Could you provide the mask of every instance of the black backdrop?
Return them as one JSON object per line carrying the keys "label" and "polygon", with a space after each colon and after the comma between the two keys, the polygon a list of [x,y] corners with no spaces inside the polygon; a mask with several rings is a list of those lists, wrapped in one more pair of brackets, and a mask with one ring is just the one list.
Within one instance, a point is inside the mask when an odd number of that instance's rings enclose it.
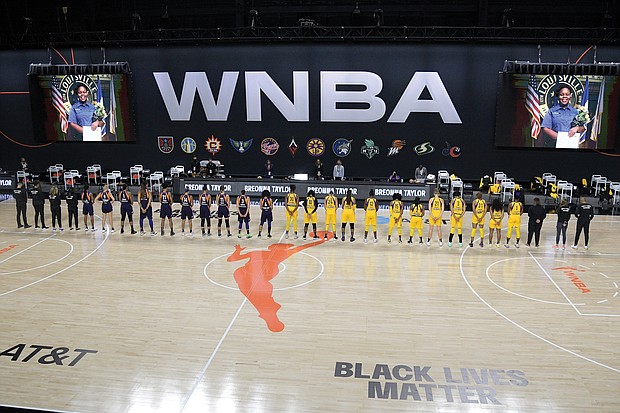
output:
{"label": "black backdrop", "polygon": [[[176,164],[190,165],[191,156],[180,149],[181,138],[188,136],[194,138],[198,147],[195,153],[202,160],[211,156],[204,147],[205,140],[213,135],[222,141],[222,150],[214,157],[226,164],[226,174],[252,176],[261,175],[267,156],[260,152],[260,142],[266,136],[274,137],[280,144],[280,150],[270,158],[275,165],[277,175],[312,172],[315,159],[305,150],[306,141],[315,137],[323,139],[326,145],[325,154],[321,156],[328,174],[338,157],[332,152],[332,143],[341,136],[352,141],[352,152],[342,160],[348,177],[387,177],[394,168],[404,177],[410,177],[418,164],[423,163],[431,173],[444,169],[464,179],[476,179],[499,170],[518,180],[525,181],[544,172],[553,172],[563,179],[572,180],[598,173],[616,180],[618,173],[618,158],[590,151],[566,151],[494,148],[494,139],[497,74],[502,68],[504,60],[538,61],[537,45],[414,44],[356,43],[329,44],[325,43],[264,44],[254,43],[199,46],[132,48],[106,48],[107,62],[128,61],[133,72],[137,143],[57,143],[42,147],[25,147],[41,145],[34,137],[28,94],[0,94],[0,131],[23,145],[1,137],[0,166],[6,170],[17,170],[20,156],[26,156],[33,170],[45,170],[49,164],[63,163],[66,168],[84,170],[89,164],[100,163],[104,169],[119,169],[127,173],[130,166],[139,162],[152,170],[165,170]],[[370,123],[320,122],[320,71],[362,71],[375,73],[383,79],[383,89],[379,95],[386,104],[386,113],[382,119]],[[190,121],[171,121],[154,79],[153,72],[169,72],[178,99],[186,72],[206,72],[216,98],[223,71],[238,71],[239,75],[228,121],[207,121],[197,94]],[[310,122],[288,122],[268,100],[262,97],[262,122],[246,122],[244,75],[245,71],[266,71],[292,101],[292,71],[307,71],[309,76]],[[387,123],[388,118],[415,72],[438,72],[461,119],[462,124],[444,124],[437,113],[411,113],[405,123]],[[28,92],[27,72],[29,63],[48,63],[50,53],[45,50],[0,51],[0,91]],[[544,46],[542,52],[543,61],[554,62],[574,61],[587,46]],[[74,49],[75,64],[101,63],[102,52],[98,49]],[[620,48],[598,47],[597,61],[607,62],[617,60]],[[371,139],[380,147],[380,153],[369,160],[360,150],[365,139]],[[174,136],[175,149],[168,155],[158,149],[157,136]],[[229,138],[240,140],[255,139],[247,152],[240,154],[229,144]],[[406,146],[397,155],[387,156],[389,147],[394,139],[406,140]],[[413,150],[414,146],[429,141],[436,150],[420,157]],[[293,136],[299,148],[294,158],[287,148]],[[444,150],[455,146],[460,148],[460,156],[454,157]],[[52,63],[61,64],[61,58],[52,51]],[[71,50],[59,50],[69,61]],[[592,56],[587,54],[583,61],[592,62]]]}

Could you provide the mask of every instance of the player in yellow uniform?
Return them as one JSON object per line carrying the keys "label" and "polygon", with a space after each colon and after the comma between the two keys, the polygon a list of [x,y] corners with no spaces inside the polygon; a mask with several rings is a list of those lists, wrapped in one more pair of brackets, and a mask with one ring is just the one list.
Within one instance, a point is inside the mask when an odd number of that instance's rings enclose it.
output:
{"label": "player in yellow uniform", "polygon": [[476,197],[472,203],[472,209],[473,213],[472,218],[472,226],[471,237],[469,245],[471,248],[473,245],[476,229],[478,226],[480,235],[480,247],[484,247],[484,230],[485,216],[487,212],[487,202],[483,199],[481,191],[476,194]]}
{"label": "player in yellow uniform", "polygon": [[339,204],[337,199],[331,190],[328,195],[324,200],[324,206],[326,215],[325,232],[324,239],[328,239],[328,232],[330,231],[330,227],[333,228],[332,230],[334,238],[332,239],[337,240],[336,231],[336,212],[338,208]]}
{"label": "player in yellow uniform", "polygon": [[399,243],[402,243],[402,217],[404,210],[404,205],[402,201],[402,195],[399,193],[394,193],[392,197],[393,199],[390,203],[390,218],[388,230],[388,238],[387,236],[388,243],[391,243],[391,236],[394,226],[396,226],[399,239]]}
{"label": "player in yellow uniform", "polygon": [[286,221],[285,228],[285,238],[288,239],[289,237],[289,232],[291,221],[293,222],[294,238],[297,239],[298,237],[297,233],[298,225],[297,220],[298,216],[299,202],[299,196],[295,193],[296,187],[294,184],[290,186],[290,192],[286,195],[285,200]]}
{"label": "player in yellow uniform", "polygon": [[363,243],[367,243],[367,239],[369,228],[372,226],[374,237],[373,243],[377,243],[377,215],[378,203],[374,195],[374,189],[369,190],[369,197],[365,201],[364,207],[365,213],[365,230]]}
{"label": "player in yellow uniform", "polygon": [[422,233],[423,223],[423,218],[425,213],[424,206],[420,201],[420,197],[415,197],[414,201],[410,207],[410,234],[408,242],[409,244],[413,243],[412,238],[416,229],[418,231],[419,239],[419,244],[422,245],[423,243],[423,237]]}
{"label": "player in yellow uniform", "polygon": [[451,218],[451,226],[449,238],[448,243],[448,247],[451,247],[455,231],[457,232],[459,240],[459,247],[462,247],[462,231],[463,219],[466,208],[464,200],[460,196],[460,192],[456,190],[453,194],[453,198],[450,204]]}
{"label": "player in yellow uniform", "polygon": [[518,196],[515,196],[514,200],[509,204],[508,209],[509,218],[508,219],[508,229],[507,238],[505,246],[506,248],[510,248],[509,247],[510,240],[513,228],[515,229],[516,233],[516,242],[515,247],[519,249],[520,234],[521,216],[523,213],[524,208]]}
{"label": "player in yellow uniform", "polygon": [[434,193],[434,197],[429,200],[429,231],[427,241],[427,246],[430,246],[430,242],[431,240],[434,227],[436,226],[438,234],[439,244],[441,246],[443,245],[441,228],[442,222],[442,216],[444,209],[444,202],[442,198],[440,198],[438,189],[435,189]]}
{"label": "player in yellow uniform", "polygon": [[355,198],[352,197],[352,192],[350,188],[346,195],[343,199],[341,204],[343,210],[341,218],[342,231],[342,235],[341,240],[344,241],[345,237],[346,224],[349,223],[351,236],[350,239],[351,242],[355,241],[354,235],[355,217],[355,213],[356,203]]}
{"label": "player in yellow uniform", "polygon": [[304,232],[303,239],[306,240],[309,225],[311,222],[313,229],[313,238],[318,240],[317,227],[317,214],[318,204],[314,190],[309,190],[303,205],[305,210],[304,217]]}
{"label": "player in yellow uniform", "polygon": [[501,234],[502,222],[504,215],[504,209],[501,201],[498,198],[494,199],[490,209],[489,236],[489,244],[492,245],[493,241],[493,237],[494,229],[497,234],[497,240],[496,247],[499,248],[501,239]]}

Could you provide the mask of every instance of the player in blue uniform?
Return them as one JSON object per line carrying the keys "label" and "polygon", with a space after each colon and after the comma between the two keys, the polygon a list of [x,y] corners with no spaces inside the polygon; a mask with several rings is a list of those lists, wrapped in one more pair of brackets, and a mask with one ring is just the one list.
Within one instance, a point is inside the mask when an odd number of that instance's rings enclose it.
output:
{"label": "player in blue uniform", "polygon": [[159,194],[160,207],[161,229],[161,235],[164,236],[164,231],[165,219],[168,218],[169,225],[170,229],[170,236],[173,236],[175,234],[173,229],[172,214],[172,208],[173,200],[172,193],[168,190],[168,186],[164,184],[163,191]]}
{"label": "player in blue uniform", "polygon": [[102,223],[102,231],[105,232],[106,230],[106,221],[108,221],[110,225],[112,234],[115,230],[113,224],[113,203],[115,199],[109,188],[107,184],[103,187],[102,193],[101,191],[94,200],[99,201],[99,199],[102,203],[102,212],[103,216]]}
{"label": "player in blue uniform", "polygon": [[[207,193],[207,185],[203,185],[203,190],[199,197],[200,215],[201,223],[202,237],[206,235],[211,236],[210,227],[211,229],[211,205],[212,201],[211,199],[211,195]],[[205,219],[207,223],[207,234],[205,234]]]}
{"label": "player in blue uniform", "polygon": [[145,234],[144,230],[143,225],[144,218],[147,218],[150,226],[151,232],[151,236],[155,236],[152,214],[152,195],[148,189],[145,182],[141,184],[141,188],[138,193],[138,202],[140,206],[140,236]]}
{"label": "player in blue uniform", "polygon": [[193,224],[192,226],[193,218],[193,212],[192,208],[193,202],[193,197],[189,194],[189,190],[187,188],[184,193],[180,198],[181,206],[181,218],[182,236],[185,236],[185,220],[187,219],[189,222],[189,236],[192,237],[193,235]]}
{"label": "player in blue uniform", "polygon": [[122,190],[119,194],[119,198],[121,203],[121,234],[125,233],[124,232],[124,221],[127,216],[131,229],[131,234],[135,234],[136,232],[134,228],[133,221],[133,198],[131,192],[127,189],[127,185],[125,182],[122,186]]}
{"label": "player in blue uniform", "polygon": [[221,237],[221,229],[222,219],[224,219],[227,231],[227,236],[231,238],[229,215],[230,217],[230,199],[229,195],[225,193],[225,189],[224,185],[220,185],[220,192],[216,196],[217,213],[218,221],[218,237]]}
{"label": "player in blue uniform", "polygon": [[236,203],[237,207],[238,215],[238,238],[241,238],[241,232],[243,224],[245,223],[246,233],[246,238],[251,238],[249,226],[250,220],[250,197],[246,195],[245,190],[241,190],[241,195],[237,197]]}
{"label": "player in blue uniform", "polygon": [[85,229],[85,231],[88,231],[88,218],[90,215],[91,229],[94,232],[96,229],[94,225],[94,210],[93,206],[94,202],[94,198],[93,194],[89,192],[89,186],[90,185],[86,184],[82,193],[81,198],[83,206],[83,214]]}

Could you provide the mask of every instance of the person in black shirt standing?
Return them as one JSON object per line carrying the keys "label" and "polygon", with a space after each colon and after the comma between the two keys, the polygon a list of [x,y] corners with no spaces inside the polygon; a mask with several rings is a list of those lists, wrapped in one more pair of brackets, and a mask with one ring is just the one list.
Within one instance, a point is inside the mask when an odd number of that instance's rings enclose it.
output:
{"label": "person in black shirt standing", "polygon": [[585,241],[585,249],[588,249],[589,237],[589,222],[594,218],[594,213],[593,206],[587,203],[585,197],[581,197],[580,204],[575,213],[575,215],[577,218],[577,224],[575,238],[572,248],[575,249],[577,248],[581,232],[583,229]]}
{"label": "person in black shirt standing", "polygon": [[538,247],[540,239],[540,234],[543,222],[546,217],[546,212],[544,207],[540,205],[540,200],[537,196],[534,200],[534,205],[528,209],[528,215],[529,219],[528,224],[528,236],[526,246],[529,247],[531,242],[533,235],[535,239],[535,246]]}
{"label": "person in black shirt standing", "polygon": [[[28,225],[26,213],[28,196],[26,188],[23,187],[23,182],[17,182],[17,188],[13,192],[13,196],[16,202],[17,217],[16,215],[18,228],[30,228],[32,225]],[[23,225],[21,224],[22,218],[23,216]]]}
{"label": "person in black shirt standing", "polygon": [[30,191],[32,200],[32,204],[35,210],[35,229],[38,229],[39,217],[41,221],[41,228],[45,230],[49,228],[45,225],[44,216],[44,209],[45,199],[41,187],[40,182],[35,179],[33,189]]}
{"label": "person in black shirt standing", "polygon": [[557,215],[558,217],[556,227],[556,238],[554,248],[559,248],[559,244],[560,234],[562,235],[563,244],[562,249],[565,249],[566,245],[566,233],[571,215],[572,208],[570,204],[569,205],[565,199],[561,201],[560,205],[557,210]]}
{"label": "person in black shirt standing", "polygon": [[52,217],[52,223],[53,231],[56,231],[56,222],[58,222],[60,232],[65,230],[62,225],[61,214],[61,197],[57,185],[52,185],[49,194],[50,205],[50,209]]}
{"label": "person in black shirt standing", "polygon": [[70,188],[65,197],[67,205],[68,214],[69,218],[69,230],[73,230],[73,226],[72,223],[75,222],[75,229],[80,230],[78,222],[78,202],[79,200],[73,188]]}

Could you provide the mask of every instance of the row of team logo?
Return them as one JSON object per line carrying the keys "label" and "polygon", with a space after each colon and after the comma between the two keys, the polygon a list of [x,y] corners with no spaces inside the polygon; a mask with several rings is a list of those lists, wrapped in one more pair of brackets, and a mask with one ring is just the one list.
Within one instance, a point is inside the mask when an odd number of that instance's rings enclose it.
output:
{"label": "row of team logo", "polygon": [[[352,151],[352,139],[338,138],[332,145],[332,151],[339,157],[347,157]],[[318,157],[324,155],[327,146],[321,138],[310,138],[306,144],[306,150],[311,156]],[[260,151],[269,156],[275,155],[281,146],[275,138],[267,137],[260,142]],[[364,143],[361,147],[361,153],[370,159],[379,154],[381,150],[372,139],[364,139]],[[213,155],[219,153],[223,146],[221,140],[212,135],[203,143],[206,150]],[[160,151],[167,154],[172,152],[174,148],[174,137],[168,136],[158,136],[158,144]],[[254,139],[242,140],[235,140],[230,137],[229,141],[232,147],[240,153],[246,153],[253,144]],[[405,140],[392,140],[391,146],[387,148],[387,157],[399,154],[407,144]],[[426,155],[434,152],[435,148],[429,141],[413,146],[413,151],[418,155]],[[181,149],[186,153],[192,153],[197,150],[197,142],[192,137],[186,137],[181,140]],[[446,141],[446,146],[442,151],[443,155],[455,158],[461,156],[461,147],[453,146]],[[289,151],[294,158],[299,148],[293,137],[288,146]]]}

